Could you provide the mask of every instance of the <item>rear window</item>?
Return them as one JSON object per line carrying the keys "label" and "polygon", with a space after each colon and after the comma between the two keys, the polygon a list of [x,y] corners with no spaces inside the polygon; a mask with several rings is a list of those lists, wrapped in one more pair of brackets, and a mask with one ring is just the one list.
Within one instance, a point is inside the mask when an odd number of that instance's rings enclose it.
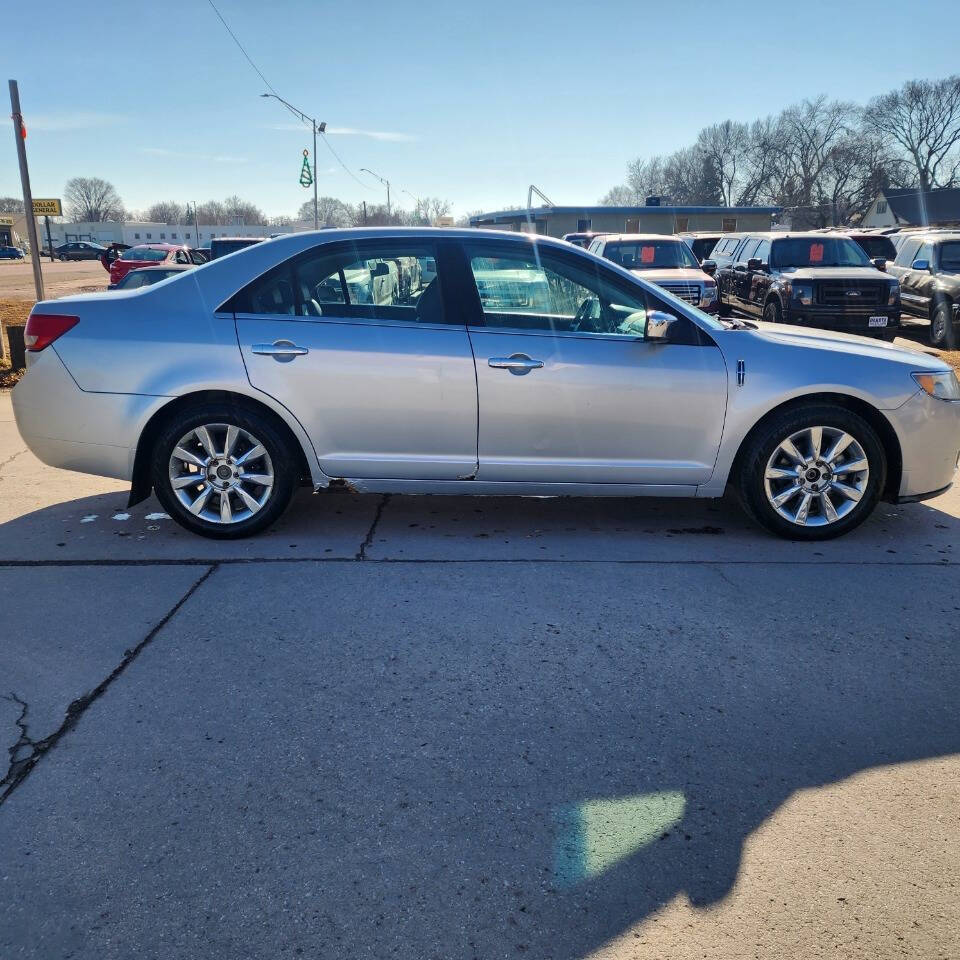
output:
{"label": "rear window", "polygon": [[891,261],[895,259],[896,255],[896,249],[889,237],[882,235],[874,236],[861,236],[857,237],[855,242],[864,250],[869,258],[884,258]]}
{"label": "rear window", "polygon": [[843,267],[870,266],[869,259],[861,247],[846,237],[833,237],[825,235],[816,237],[799,237],[776,240],[772,243],[771,265],[779,268],[796,267]]}
{"label": "rear window", "polygon": [[605,245],[604,256],[614,262],[630,270],[685,268],[699,268],[699,263],[685,242],[678,240],[614,242]]}
{"label": "rear window", "polygon": [[166,259],[169,251],[146,247],[133,247],[123,253],[122,259],[129,261],[148,262],[160,262]]}

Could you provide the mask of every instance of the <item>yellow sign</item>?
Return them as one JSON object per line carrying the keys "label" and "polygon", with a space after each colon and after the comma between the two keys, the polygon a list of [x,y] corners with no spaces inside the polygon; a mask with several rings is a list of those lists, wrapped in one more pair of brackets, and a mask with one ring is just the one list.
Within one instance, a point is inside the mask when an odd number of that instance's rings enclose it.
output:
{"label": "yellow sign", "polygon": [[62,216],[62,204],[60,199],[41,199],[33,198],[33,211],[35,216]]}
{"label": "yellow sign", "polygon": [[0,215],[0,225],[9,226],[13,226],[14,219],[12,216]]}

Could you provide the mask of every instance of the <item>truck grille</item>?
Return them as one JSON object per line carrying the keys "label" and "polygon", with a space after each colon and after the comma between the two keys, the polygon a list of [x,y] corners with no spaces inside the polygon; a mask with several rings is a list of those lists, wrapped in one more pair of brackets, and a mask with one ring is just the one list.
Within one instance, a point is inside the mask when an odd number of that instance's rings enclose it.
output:
{"label": "truck grille", "polygon": [[693,283],[678,283],[664,282],[659,285],[675,296],[688,302],[694,305],[698,305],[700,300],[701,294],[700,285]]}
{"label": "truck grille", "polygon": [[839,280],[819,283],[819,290],[818,303],[826,305],[841,306],[852,308],[872,306],[884,303],[886,299],[887,285],[878,282],[862,281],[847,281]]}

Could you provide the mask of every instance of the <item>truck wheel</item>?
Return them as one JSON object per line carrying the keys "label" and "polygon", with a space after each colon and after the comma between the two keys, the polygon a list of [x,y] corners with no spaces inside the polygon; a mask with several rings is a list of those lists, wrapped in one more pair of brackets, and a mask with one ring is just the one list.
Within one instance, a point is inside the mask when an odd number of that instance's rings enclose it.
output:
{"label": "truck wheel", "polygon": [[939,303],[931,319],[929,339],[932,346],[942,349],[956,349],[956,339],[954,327],[952,321],[952,312],[951,305],[947,303]]}
{"label": "truck wheel", "polygon": [[812,403],[777,413],[749,438],[741,459],[737,487],[747,513],[768,530],[786,539],[807,541],[831,539],[851,531],[871,514],[885,485],[887,467],[884,449],[873,428],[862,418],[845,408],[827,404]]}
{"label": "truck wheel", "polygon": [[764,307],[763,320],[769,323],[780,323],[782,319],[781,309],[779,304],[775,299],[771,299]]}

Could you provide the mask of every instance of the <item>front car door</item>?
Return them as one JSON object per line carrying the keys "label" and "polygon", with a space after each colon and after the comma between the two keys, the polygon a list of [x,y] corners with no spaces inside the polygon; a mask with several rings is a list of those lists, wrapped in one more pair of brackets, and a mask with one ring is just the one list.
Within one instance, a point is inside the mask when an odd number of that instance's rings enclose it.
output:
{"label": "front car door", "polygon": [[670,302],[589,257],[532,243],[477,239],[462,242],[474,306],[469,329],[475,355],[479,401],[478,480],[550,483],[697,485],[711,477],[721,437],[727,400],[727,374],[721,351],[688,318],[690,345],[645,341],[646,319],[652,309],[683,316]]}
{"label": "front car door", "polygon": [[758,318],[762,316],[766,296],[771,284],[771,275],[769,262],[771,251],[771,243],[769,239],[762,239],[751,257],[761,260],[761,269],[747,270],[746,293],[742,308],[750,314]]}
{"label": "front car door", "polygon": [[[226,308],[235,312],[238,338],[251,384],[282,402],[299,420],[312,440],[322,470],[332,478],[453,480],[473,477],[477,468],[477,394],[473,358],[465,322],[447,288],[447,246],[417,238],[378,238],[374,240],[342,241],[320,245],[267,272],[241,291]],[[407,267],[405,284],[396,283],[398,262]]]}
{"label": "front car door", "polygon": [[736,256],[736,261],[732,270],[733,290],[733,301],[736,308],[742,311],[750,312],[749,288],[750,284],[750,272],[747,267],[747,262],[749,258],[753,257],[761,241],[756,238],[747,238],[746,242],[742,245]]}
{"label": "front car door", "polygon": [[888,271],[899,279],[901,287],[901,301],[903,310],[914,315],[926,316],[926,301],[917,287],[921,274],[911,268],[921,245],[921,240],[907,237],[901,245],[894,263],[888,266]]}

